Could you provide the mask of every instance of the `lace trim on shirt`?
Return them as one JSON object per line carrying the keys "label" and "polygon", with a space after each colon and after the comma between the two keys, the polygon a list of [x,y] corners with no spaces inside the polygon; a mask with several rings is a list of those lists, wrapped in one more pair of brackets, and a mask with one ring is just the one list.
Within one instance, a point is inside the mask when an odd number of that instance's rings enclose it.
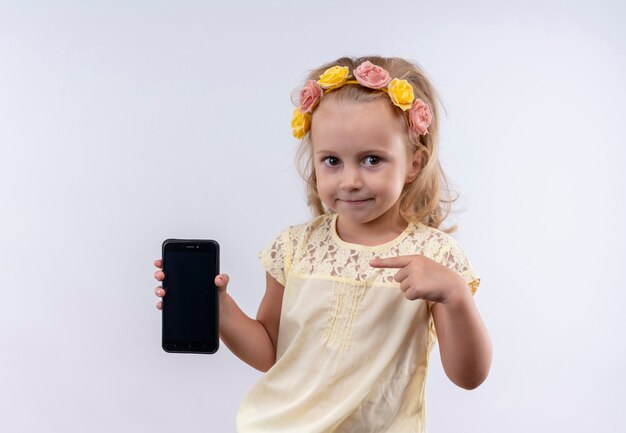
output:
{"label": "lace trim on shirt", "polygon": [[357,282],[381,282],[399,284],[393,278],[398,269],[372,268],[368,262],[375,257],[391,257],[404,255],[421,254],[446,266],[460,274],[467,281],[473,295],[477,290],[480,280],[457,241],[452,236],[433,228],[419,224],[397,243],[389,245],[382,249],[367,247],[360,249],[358,245],[354,247],[338,245],[332,235],[332,214],[325,214],[315,218],[307,223],[291,226],[281,232],[269,246],[257,254],[266,270],[280,283],[285,285],[289,272],[311,275],[317,275],[351,279]]}

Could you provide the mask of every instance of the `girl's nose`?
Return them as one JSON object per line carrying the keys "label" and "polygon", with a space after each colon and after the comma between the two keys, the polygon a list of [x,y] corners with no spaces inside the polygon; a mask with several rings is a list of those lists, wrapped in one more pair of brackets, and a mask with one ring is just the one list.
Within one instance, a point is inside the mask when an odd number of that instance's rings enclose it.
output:
{"label": "girl's nose", "polygon": [[348,168],[344,168],[342,174],[340,188],[347,191],[349,190],[360,189],[362,186],[362,181],[358,169]]}

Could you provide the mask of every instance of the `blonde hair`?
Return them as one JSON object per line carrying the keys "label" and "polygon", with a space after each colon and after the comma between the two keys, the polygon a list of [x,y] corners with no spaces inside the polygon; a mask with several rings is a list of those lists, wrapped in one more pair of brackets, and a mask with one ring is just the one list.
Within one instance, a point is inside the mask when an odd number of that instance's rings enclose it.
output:
{"label": "blonde hair", "polygon": [[[393,110],[395,116],[404,122],[404,134],[408,149],[412,155],[415,150],[423,151],[426,161],[417,177],[410,183],[405,186],[400,196],[400,214],[407,222],[420,223],[441,230],[449,234],[457,230],[456,224],[446,229],[440,229],[440,224],[450,215],[452,203],[458,199],[458,194],[452,199],[448,180],[444,173],[439,160],[439,97],[435,89],[417,64],[401,58],[393,57],[368,56],[356,58],[343,57],[310,71],[306,79],[317,80],[324,71],[333,66],[347,66],[352,76],[355,68],[363,62],[368,61],[387,70],[392,78],[407,80],[413,88],[416,98],[420,98],[429,105],[433,117],[426,136],[417,136],[409,133],[409,117],[397,107]],[[302,140],[296,154],[296,165],[300,175],[306,183],[307,204],[315,217],[330,211],[325,209],[317,191],[316,178],[312,156],[313,148],[309,132]],[[381,91],[357,85],[348,85],[332,91],[324,96],[324,101],[329,99],[338,102],[367,102],[382,98],[392,103],[388,95]],[[316,115],[313,113],[312,123]]]}

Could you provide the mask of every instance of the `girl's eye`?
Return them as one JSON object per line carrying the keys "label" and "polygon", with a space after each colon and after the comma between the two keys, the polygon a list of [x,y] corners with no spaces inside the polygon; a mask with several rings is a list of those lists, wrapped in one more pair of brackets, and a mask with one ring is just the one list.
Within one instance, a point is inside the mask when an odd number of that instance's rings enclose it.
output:
{"label": "girl's eye", "polygon": [[[373,166],[379,165],[381,161],[380,157],[375,156],[371,155],[365,158],[364,161],[366,161],[366,165]],[[328,156],[330,157],[327,157],[322,160],[327,166],[334,167],[338,165],[339,165],[340,161],[338,158],[332,156]]]}
{"label": "girl's eye", "polygon": [[380,162],[380,158],[376,156],[371,155],[371,156],[366,157],[366,161],[370,162],[370,165],[378,165]]}
{"label": "girl's eye", "polygon": [[324,158],[323,162],[332,167],[333,167],[338,164],[338,158],[334,157],[330,156],[332,157],[328,157]]}

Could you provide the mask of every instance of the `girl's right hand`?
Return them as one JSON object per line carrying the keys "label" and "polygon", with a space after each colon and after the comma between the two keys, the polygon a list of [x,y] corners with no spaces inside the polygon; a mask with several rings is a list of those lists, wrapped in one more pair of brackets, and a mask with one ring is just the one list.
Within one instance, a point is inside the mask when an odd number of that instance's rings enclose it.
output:
{"label": "girl's right hand", "polygon": [[[229,276],[226,274],[218,274],[215,279],[215,283],[218,288],[220,301],[226,292],[229,281]],[[162,269],[162,259],[158,259],[154,261],[154,265],[160,269],[155,272],[154,276],[157,281],[164,281],[165,275]],[[156,287],[155,292],[156,296],[163,298],[165,295],[165,289],[160,285]],[[159,301],[155,304],[157,309],[162,310],[163,305],[163,301]]]}
{"label": "girl's right hand", "polygon": [[[165,274],[162,270],[162,259],[158,259],[154,261],[154,265],[160,269],[155,272],[154,276],[157,281],[161,281],[165,278]],[[165,289],[160,285],[156,287],[155,292],[156,296],[162,298],[165,294]],[[159,301],[155,304],[157,309],[162,310],[163,305],[163,301]]]}

